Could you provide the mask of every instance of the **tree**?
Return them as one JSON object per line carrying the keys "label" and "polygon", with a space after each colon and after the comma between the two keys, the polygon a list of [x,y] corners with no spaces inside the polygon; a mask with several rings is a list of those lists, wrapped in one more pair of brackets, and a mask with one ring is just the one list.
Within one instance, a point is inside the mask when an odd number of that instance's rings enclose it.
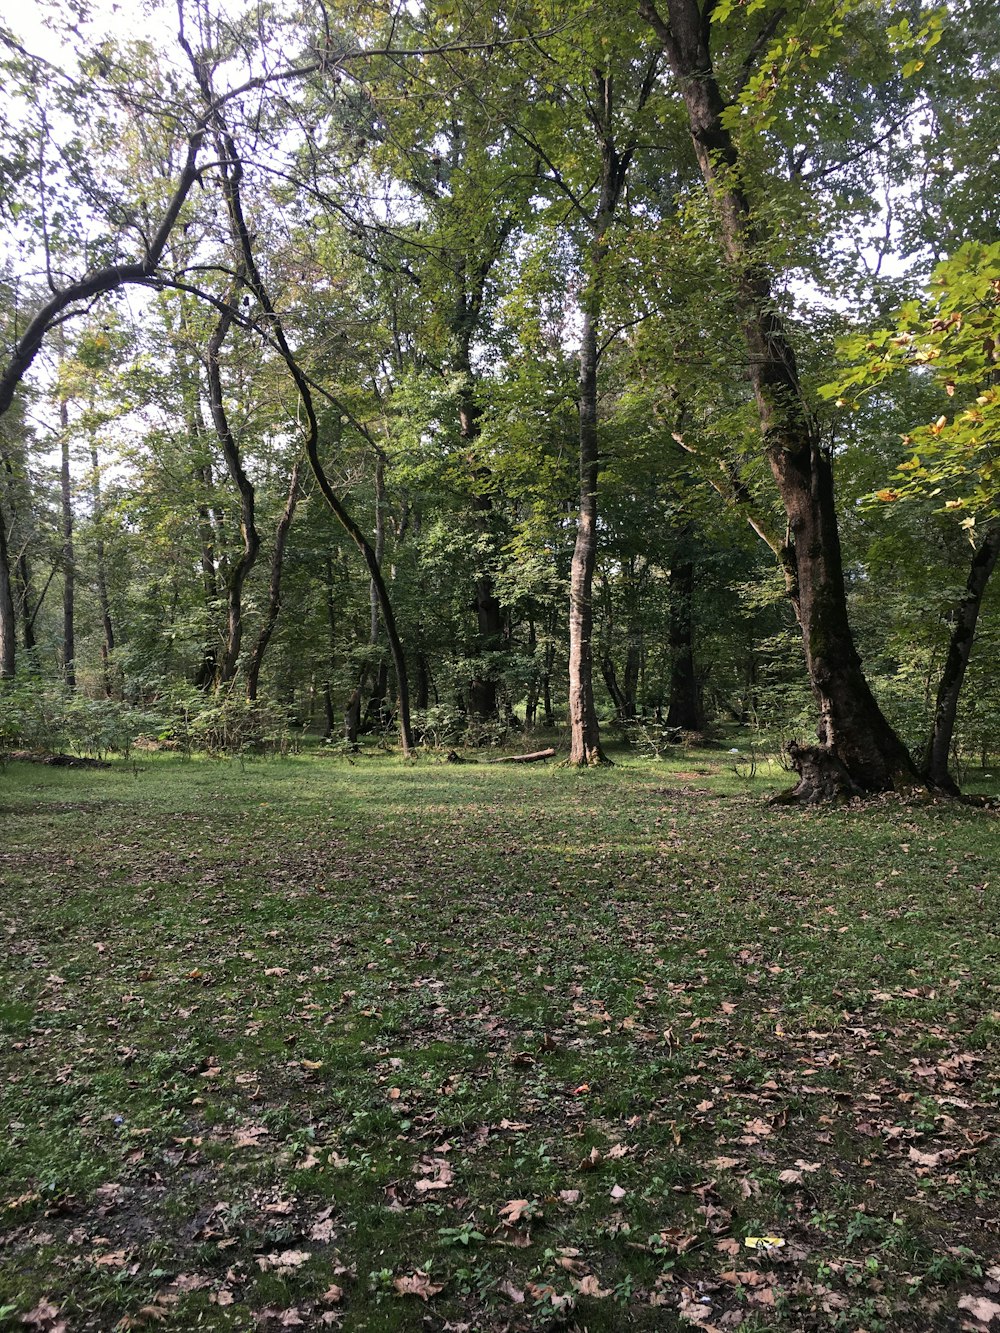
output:
{"label": "tree", "polygon": [[[806,662],[819,713],[819,747],[799,747],[795,757],[801,773],[800,799],[841,790],[882,790],[915,785],[921,780],[908,752],[879,709],[861,667],[848,616],[831,459],[800,378],[795,350],[776,303],[761,223],[766,216],[766,201],[752,201],[752,180],[732,129],[732,103],[725,98],[715,68],[713,46],[723,12],[708,4],[703,11],[694,0],[666,0],[662,14],[652,0],[641,0],[640,10],[664,50],[685,105],[694,152],[717,217],[722,249],[738,303],[764,450],[788,520],[788,539],[782,551],[789,592],[801,628]],[[786,16],[781,8],[768,15],[737,77],[737,96],[752,75],[755,55],[768,45]]]}
{"label": "tree", "polygon": [[894,486],[880,489],[875,496],[883,505],[914,497],[943,499],[943,511],[958,518],[973,548],[965,588],[950,612],[952,630],[937,690],[932,729],[925,748],[923,770],[930,784],[957,793],[957,785],[948,767],[962,684],[967,673],[983,598],[1000,554],[1000,465],[997,461],[1000,423],[1000,242],[989,245],[970,241],[934,269],[926,302],[910,301],[902,308],[894,328],[858,335],[844,341],[844,355],[861,362],[826,389],[828,396],[839,395],[838,406],[849,406],[852,395],[871,392],[903,374],[932,380],[947,408],[931,422],[909,430],[902,438],[909,456],[898,465]]}

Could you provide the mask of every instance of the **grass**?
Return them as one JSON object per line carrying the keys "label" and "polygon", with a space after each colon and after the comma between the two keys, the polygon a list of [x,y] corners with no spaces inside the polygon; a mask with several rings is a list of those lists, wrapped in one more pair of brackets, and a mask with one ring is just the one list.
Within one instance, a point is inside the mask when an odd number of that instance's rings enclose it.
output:
{"label": "grass", "polygon": [[[729,755],[707,750],[601,771],[341,760],[320,754],[249,764],[155,756],[95,773],[10,764],[0,773],[2,913],[7,944],[0,1009],[4,1142],[0,1148],[0,1326],[84,1329],[548,1329],[955,1329],[1000,1288],[997,1194],[1000,1001],[997,919],[1000,828],[995,811],[886,802],[837,810],[789,811],[762,802],[786,775],[738,779]],[[778,1236],[782,1247],[748,1248],[753,1236]]]}

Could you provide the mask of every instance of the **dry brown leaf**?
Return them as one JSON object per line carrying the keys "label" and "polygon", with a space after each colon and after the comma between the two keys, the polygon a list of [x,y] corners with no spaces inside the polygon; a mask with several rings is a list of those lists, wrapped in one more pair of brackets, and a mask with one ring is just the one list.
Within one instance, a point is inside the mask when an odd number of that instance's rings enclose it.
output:
{"label": "dry brown leaf", "polygon": [[428,1274],[418,1269],[415,1273],[395,1278],[392,1283],[400,1296],[411,1295],[416,1296],[426,1302],[433,1296],[443,1290],[443,1284],[436,1284],[431,1281]]}
{"label": "dry brown leaf", "polygon": [[258,1256],[256,1261],[259,1268],[264,1271],[272,1270],[276,1272],[289,1271],[302,1266],[312,1257],[310,1251],[290,1250]]}
{"label": "dry brown leaf", "polygon": [[95,1256],[92,1261],[96,1267],[111,1268],[115,1269],[123,1267],[127,1260],[127,1253],[124,1249]]}
{"label": "dry brown leaf", "polygon": [[337,1304],[343,1299],[343,1288],[335,1284],[331,1284],[319,1299],[326,1304]]}
{"label": "dry brown leaf", "polygon": [[602,1299],[606,1298],[612,1294],[610,1289],[602,1288],[596,1276],[590,1273],[578,1281],[574,1281],[573,1285],[581,1295]]}
{"label": "dry brown leaf", "polygon": [[988,1324],[1000,1316],[1000,1305],[985,1297],[979,1297],[968,1294],[959,1298],[958,1305],[959,1309],[965,1310],[981,1323]]}
{"label": "dry brown leaf", "polygon": [[532,1203],[528,1200],[520,1199],[510,1201],[499,1210],[499,1217],[508,1225],[513,1225],[532,1212]]}
{"label": "dry brown leaf", "polygon": [[46,1298],[42,1298],[38,1305],[31,1311],[21,1317],[21,1323],[42,1328],[50,1324],[59,1315],[59,1308],[54,1305]]}

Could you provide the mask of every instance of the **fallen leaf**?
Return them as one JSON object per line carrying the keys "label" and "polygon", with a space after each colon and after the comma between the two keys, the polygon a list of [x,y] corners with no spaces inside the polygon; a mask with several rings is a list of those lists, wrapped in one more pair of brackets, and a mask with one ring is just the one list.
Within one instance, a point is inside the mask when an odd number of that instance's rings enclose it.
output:
{"label": "fallen leaf", "polygon": [[331,1284],[319,1299],[326,1304],[337,1304],[343,1299],[343,1288],[335,1284]]}
{"label": "fallen leaf", "polygon": [[1000,1304],[986,1298],[970,1295],[966,1295],[959,1298],[958,1303],[958,1308],[967,1311],[976,1319],[985,1324],[989,1323],[1000,1316]]}
{"label": "fallen leaf", "polygon": [[532,1203],[528,1200],[519,1199],[510,1201],[499,1210],[499,1217],[508,1225],[513,1225],[527,1215],[530,1216],[532,1212]]}
{"label": "fallen leaf", "polygon": [[615,1201],[618,1201],[626,1197],[627,1191],[616,1183],[610,1190],[610,1198]]}
{"label": "fallen leaf", "polygon": [[428,1274],[418,1269],[415,1273],[395,1278],[392,1283],[400,1296],[413,1295],[427,1302],[429,1298],[443,1290],[443,1284],[436,1284],[431,1281]]}
{"label": "fallen leaf", "polygon": [[287,1250],[279,1253],[274,1253],[257,1257],[257,1266],[264,1271],[272,1270],[280,1273],[284,1270],[291,1270],[302,1266],[312,1257],[310,1252],[299,1250]]}
{"label": "fallen leaf", "polygon": [[38,1305],[31,1311],[21,1317],[21,1323],[28,1325],[34,1325],[40,1328],[50,1323],[59,1315],[59,1307],[54,1306],[47,1298],[42,1298]]}
{"label": "fallen leaf", "polygon": [[127,1253],[124,1249],[96,1256],[93,1260],[95,1267],[114,1268],[120,1268],[125,1265],[127,1258]]}
{"label": "fallen leaf", "polygon": [[582,1295],[600,1299],[606,1298],[612,1294],[610,1289],[605,1289],[601,1287],[596,1275],[590,1274],[573,1283],[578,1292]]}

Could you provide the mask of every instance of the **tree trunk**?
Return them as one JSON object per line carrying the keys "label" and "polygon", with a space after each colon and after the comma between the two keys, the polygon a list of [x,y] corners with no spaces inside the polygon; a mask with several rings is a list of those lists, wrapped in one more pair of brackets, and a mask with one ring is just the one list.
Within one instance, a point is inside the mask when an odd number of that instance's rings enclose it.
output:
{"label": "tree trunk", "polygon": [[62,558],[63,580],[63,673],[65,684],[70,691],[75,690],[76,683],[75,664],[75,569],[72,494],[71,487],[68,407],[65,399],[61,399],[59,406],[61,434],[61,462],[60,471]]}
{"label": "tree trunk", "polygon": [[240,497],[240,529],[243,547],[240,556],[230,562],[226,582],[227,604],[227,626],[226,643],[218,673],[218,685],[223,687],[232,680],[237,670],[243,634],[242,593],[244,585],[256,562],[259,553],[260,541],[255,521],[255,489],[243,469],[239,446],[231,431],[223,400],[220,361],[221,348],[233,322],[233,313],[228,307],[222,313],[206,350],[205,362],[209,392],[209,405],[213,423],[229,473]]}
{"label": "tree trunk", "polygon": [[247,224],[242,202],[243,166],[237,145],[226,124],[222,109],[213,96],[208,67],[196,57],[183,36],[180,41],[189,58],[206,107],[218,154],[218,164],[232,235],[242,259],[247,283],[259,303],[279,353],[299,393],[306,422],[305,445],[309,463],[324,500],[362,555],[374,584],[396,671],[399,695],[400,741],[404,756],[409,757],[413,749],[406,662],[387,588],[372,547],[331,486],[319,455],[320,428],[310,384],[288,342],[283,323],[257,265],[253,237]]}
{"label": "tree trunk", "polygon": [[626,718],[630,719],[638,717],[638,686],[642,656],[640,632],[634,629],[629,636],[622,685],[623,700]]}
{"label": "tree trunk", "polygon": [[430,672],[428,660],[426,655],[422,650],[417,653],[416,664],[417,671],[415,704],[418,709],[425,710],[429,707],[430,687]]}
{"label": "tree trunk", "polygon": [[965,592],[954,612],[951,638],[938,689],[932,730],[926,750],[923,770],[927,780],[934,786],[957,795],[958,787],[949,770],[949,757],[960,693],[971,654],[984,593],[1000,553],[1000,520],[994,520],[987,528],[983,542],[972,559]]}
{"label": "tree trunk", "polygon": [[276,528],[270,571],[267,607],[262,625],[248,662],[247,673],[247,698],[252,701],[257,699],[259,674],[265,654],[279,619],[281,604],[281,583],[288,533],[293,519],[299,496],[301,463],[298,459],[293,466],[286,503]]}
{"label": "tree trunk", "polygon": [[808,672],[819,713],[818,735],[823,746],[836,757],[856,786],[870,792],[923,785],[911,757],[880,711],[863,673],[848,620],[830,453],[822,445],[799,379],[794,351],[777,309],[735,143],[723,120],[726,107],[712,64],[710,12],[702,13],[695,0],[664,0],[669,22],[664,22],[652,0],[640,0],[640,14],[651,24],[661,42],[680,85],[696,157],[719,218],[721,237],[741,313],[748,364],[766,455],[787,515],[789,537],[782,556],[790,596],[801,628]]}
{"label": "tree trunk", "polygon": [[[615,140],[615,109],[613,79],[608,71],[594,70],[595,87],[587,92],[588,111],[599,146],[600,189],[592,226],[586,289],[583,293],[579,393],[579,462],[580,506],[570,576],[569,653],[569,715],[571,738],[569,764],[579,766],[609,763],[601,748],[593,689],[593,583],[597,546],[599,445],[598,432],[598,328],[603,308],[604,263],[611,229],[635,148],[634,142],[619,152]],[[648,64],[635,109],[636,114],[642,109],[655,83],[656,58]]]}
{"label": "tree trunk", "polygon": [[580,505],[570,579],[569,646],[569,716],[571,735],[570,764],[579,766],[600,764],[607,761],[601,747],[593,690],[593,580],[596,561],[597,533],[598,441],[597,416],[597,303],[591,298],[584,311],[580,354],[579,441]]}
{"label": "tree trunk", "polygon": [[96,534],[95,550],[96,554],[96,576],[98,599],[104,637],[101,650],[103,682],[106,697],[110,698],[114,692],[111,671],[111,662],[115,641],[110,609],[107,579],[106,552],[103,534],[103,514],[99,459],[96,445],[91,444],[93,520]]}
{"label": "tree trunk", "polygon": [[16,630],[15,609],[11,584],[6,519],[0,506],[0,679],[13,678],[16,671]]}
{"label": "tree trunk", "polygon": [[681,556],[673,560],[669,574],[669,642],[671,653],[671,680],[666,725],[692,731],[702,731],[704,726],[704,715],[693,655],[692,610],[694,583],[694,566],[691,559]]}
{"label": "tree trunk", "polygon": [[[480,410],[475,401],[471,360],[471,339],[475,324],[467,315],[468,300],[463,296],[456,319],[456,328],[459,346],[456,356],[456,368],[464,377],[464,386],[459,395],[458,413],[461,439],[470,448],[474,446],[480,432],[479,422]],[[487,572],[481,572],[475,581],[474,603],[477,625],[476,655],[496,653],[503,644],[503,616],[500,601],[496,596],[492,576]],[[497,683],[489,656],[484,669],[478,668],[469,684],[469,713],[478,721],[494,720],[498,714]],[[477,494],[472,498],[479,528],[484,537],[489,531],[488,522],[493,506],[490,494]],[[470,467],[475,462],[470,454]]]}

